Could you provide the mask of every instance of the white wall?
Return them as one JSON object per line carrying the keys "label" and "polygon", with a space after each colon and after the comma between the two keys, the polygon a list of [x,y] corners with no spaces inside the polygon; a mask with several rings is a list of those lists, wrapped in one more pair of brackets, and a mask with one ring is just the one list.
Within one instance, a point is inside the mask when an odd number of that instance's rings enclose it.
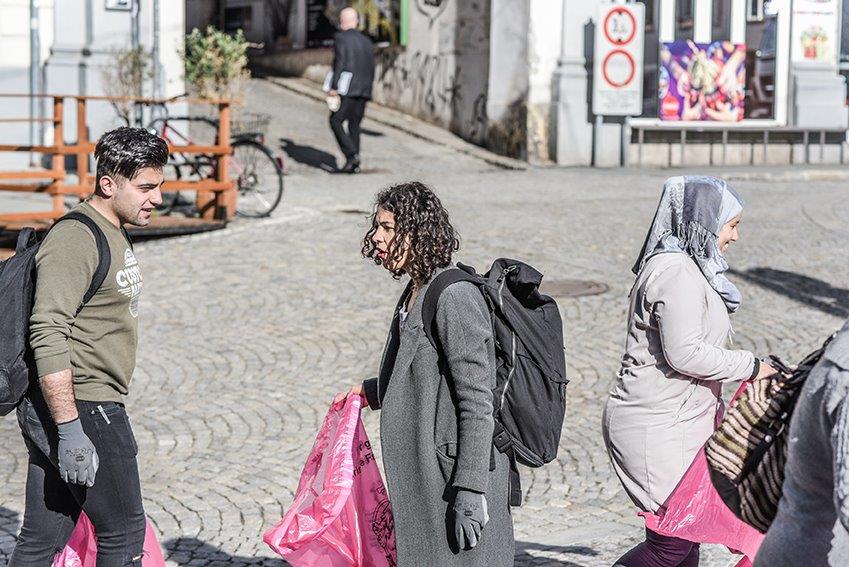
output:
{"label": "white wall", "polygon": [[[30,88],[30,0],[0,0],[0,92],[9,93],[28,93]],[[40,0],[38,4],[38,12],[40,23],[38,34],[40,42],[40,62],[43,64],[49,54],[53,36],[52,30],[53,0]],[[0,143],[11,144],[28,144],[30,140],[30,125],[26,123],[9,123],[0,130]],[[0,98],[0,116],[14,118],[25,118],[30,116],[29,98]],[[29,154],[0,152],[0,168],[17,169],[25,167],[29,164],[30,158]],[[37,137],[32,142],[39,143]]]}
{"label": "white wall", "polygon": [[[132,39],[131,13],[127,11],[107,11],[104,2],[81,0],[64,0],[56,3],[53,50],[46,64],[47,91],[91,95],[104,95],[102,72],[113,60],[115,51],[130,48]],[[163,85],[162,92],[163,96],[173,96],[185,92],[182,60],[178,50],[181,46],[185,27],[184,2],[176,0],[159,0],[160,16],[159,54]],[[92,102],[88,106],[88,119],[91,138],[96,138],[104,132],[122,124],[108,103]],[[153,0],[141,2],[140,25],[140,43],[148,53],[153,47]],[[66,138],[72,139],[76,130],[75,111],[69,107],[66,111]],[[142,94],[152,97],[152,82],[148,82]]]}
{"label": "white wall", "polygon": [[163,96],[167,98],[175,96],[185,92],[184,69],[182,58],[179,54],[184,48],[185,11],[183,2],[168,0],[160,0],[160,60],[162,76]]}
{"label": "white wall", "polygon": [[443,2],[440,6],[420,5],[419,9],[411,6],[409,17],[409,37],[407,46],[381,49],[377,51],[373,98],[377,101],[444,127],[471,141],[483,143],[486,134],[487,92],[489,72],[489,2]]}
{"label": "white wall", "polygon": [[529,0],[491,0],[490,44],[487,113],[489,127],[487,145],[497,152],[520,158],[526,157],[527,143],[527,100],[529,89],[529,39],[528,35],[530,14]]}
{"label": "white wall", "polygon": [[0,0],[0,69],[19,68],[29,68],[29,0]]}
{"label": "white wall", "polygon": [[553,153],[554,141],[552,137],[553,129],[551,125],[552,102],[554,98],[554,75],[557,69],[561,48],[562,22],[563,3],[550,0],[530,0],[529,45],[529,58],[528,129],[528,158],[533,161],[546,161],[554,158]]}

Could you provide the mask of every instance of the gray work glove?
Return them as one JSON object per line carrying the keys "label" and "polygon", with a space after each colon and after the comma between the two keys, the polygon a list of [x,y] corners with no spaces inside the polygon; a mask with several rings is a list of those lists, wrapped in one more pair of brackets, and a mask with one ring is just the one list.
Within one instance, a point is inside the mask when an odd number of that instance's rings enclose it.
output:
{"label": "gray work glove", "polygon": [[58,445],[59,473],[63,481],[67,483],[84,485],[88,487],[93,486],[99,462],[97,452],[89,437],[85,434],[79,418],[70,422],[57,424],[59,440]]}
{"label": "gray work glove", "polygon": [[458,489],[455,498],[453,506],[455,538],[460,549],[471,549],[475,547],[480,539],[482,530],[489,520],[487,509],[487,504],[484,494],[478,493],[464,489]]}

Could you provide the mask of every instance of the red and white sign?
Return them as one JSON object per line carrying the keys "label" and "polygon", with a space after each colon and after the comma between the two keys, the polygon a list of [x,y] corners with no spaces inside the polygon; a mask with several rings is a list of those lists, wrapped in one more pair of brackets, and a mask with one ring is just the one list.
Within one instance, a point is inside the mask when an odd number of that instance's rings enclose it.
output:
{"label": "red and white sign", "polygon": [[594,114],[611,116],[638,115],[642,114],[643,85],[644,3],[632,3],[628,4],[600,4],[595,30],[592,110]]}

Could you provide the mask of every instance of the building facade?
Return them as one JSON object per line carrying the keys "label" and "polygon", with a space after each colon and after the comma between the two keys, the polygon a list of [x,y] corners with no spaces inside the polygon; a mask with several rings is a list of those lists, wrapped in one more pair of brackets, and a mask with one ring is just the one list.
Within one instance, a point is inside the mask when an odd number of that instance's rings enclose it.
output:
{"label": "building facade", "polygon": [[[560,60],[557,163],[608,165],[636,162],[651,165],[734,163],[738,164],[818,162],[840,163],[846,160],[846,130],[849,123],[845,74],[849,56],[849,41],[843,19],[849,23],[849,1],[837,0],[644,0],[645,7],[642,112],[629,118],[593,116],[590,111],[593,89],[592,40],[602,1],[565,1],[563,54]],[[708,84],[723,72],[722,65],[737,56],[734,112],[680,112],[676,117],[676,89],[697,97],[695,81],[682,90],[680,74],[687,78],[705,68],[692,53],[699,53],[709,64]],[[729,58],[710,54],[725,47],[737,54]],[[721,90],[699,85],[708,98]]]}
{"label": "building facade", "polygon": [[[150,55],[149,67],[151,75],[139,95],[171,97],[185,92],[183,64],[181,55],[185,26],[185,7],[183,2],[154,0],[0,0],[0,91],[7,93],[35,94],[110,95],[104,72],[114,61],[116,53],[137,45]],[[105,131],[122,124],[114,110],[107,102],[93,102],[88,105],[89,138],[94,139]],[[7,143],[35,143],[52,141],[52,131],[47,123],[34,128],[24,124],[13,124],[0,134]],[[3,99],[3,116],[19,118],[25,117],[44,118],[53,111],[37,99],[33,105],[26,99]],[[65,105],[65,142],[72,142],[76,127],[76,112],[73,105]],[[8,153],[0,155],[0,166],[18,168],[29,162],[29,155]]]}
{"label": "building facade", "polygon": [[[843,159],[847,113],[846,78],[849,68],[849,0],[641,0],[645,10],[643,58],[638,62],[642,77],[642,111],[628,118],[592,115],[594,37],[600,6],[611,3],[606,0],[362,0],[351,2],[364,16],[364,30],[375,38],[378,69],[374,95],[377,101],[444,127],[466,139],[504,154],[532,161],[576,165],[655,164],[734,162],[740,155],[743,163],[815,161],[837,162]],[[304,75],[321,82],[331,59],[332,23],[345,1],[329,0],[224,0],[229,11],[252,23],[260,12],[265,26],[255,32],[265,38],[266,50],[253,59],[256,64],[276,72]],[[704,78],[725,63],[738,69],[732,105],[726,104],[727,95],[701,87],[702,93],[688,87],[686,94],[711,110],[674,112],[688,98],[680,92],[669,95],[670,72],[676,88],[691,71]],[[762,143],[765,133],[769,143],[763,152],[753,153],[755,142]],[[697,51],[682,54],[692,41]],[[813,138],[817,147],[808,151]]]}

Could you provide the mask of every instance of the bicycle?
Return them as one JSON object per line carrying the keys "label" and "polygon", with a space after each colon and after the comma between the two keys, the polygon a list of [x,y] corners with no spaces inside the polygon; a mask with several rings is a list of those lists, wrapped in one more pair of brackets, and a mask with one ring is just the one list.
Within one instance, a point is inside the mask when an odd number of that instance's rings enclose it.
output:
{"label": "bicycle", "polygon": [[[270,120],[270,116],[253,113],[242,113],[243,118],[231,121],[231,129],[234,133],[229,140],[233,153],[229,156],[228,171],[239,192],[235,214],[241,217],[260,218],[269,216],[281,202],[284,190],[283,163],[264,142],[264,132]],[[195,144],[188,130],[194,124],[196,130],[202,123],[217,134],[219,124],[217,119],[203,116],[171,116],[165,102],[154,106],[162,111],[162,115],[151,120],[146,127],[174,146]],[[204,154],[189,155],[178,152],[170,155],[168,165],[172,167],[177,180],[192,176],[202,179],[216,178],[217,169],[216,156]],[[194,207],[190,201],[181,200],[179,191],[164,193],[162,205],[157,208],[160,214],[167,215],[180,209]],[[174,126],[173,122],[186,122],[187,132],[182,132]],[[169,102],[181,97],[174,97]]]}

